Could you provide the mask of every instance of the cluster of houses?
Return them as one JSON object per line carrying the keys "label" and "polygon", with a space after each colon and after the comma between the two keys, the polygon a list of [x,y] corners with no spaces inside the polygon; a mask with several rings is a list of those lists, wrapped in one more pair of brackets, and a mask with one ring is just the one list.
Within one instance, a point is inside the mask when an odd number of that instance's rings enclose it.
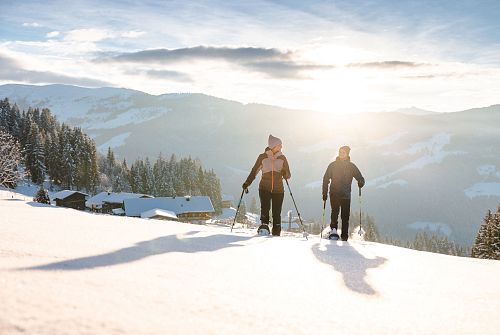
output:
{"label": "cluster of houses", "polygon": [[[50,200],[58,206],[67,207],[82,210],[89,210],[94,212],[145,218],[175,221],[195,222],[204,222],[214,218],[215,211],[209,196],[154,197],[146,194],[142,194],[122,192],[102,192],[91,197],[87,194],[82,192],[69,190],[63,190],[52,195]],[[230,225],[237,211],[233,206],[234,198],[231,196],[224,195],[222,199],[223,214],[216,219],[222,221],[226,220]],[[298,217],[292,217],[291,211],[288,211],[287,215],[281,219],[282,229],[286,231],[299,231],[300,229]],[[258,215],[252,215],[247,212],[247,219],[253,224],[258,223]]]}
{"label": "cluster of houses", "polygon": [[95,212],[146,218],[195,222],[204,221],[211,219],[215,213],[211,200],[208,196],[157,197],[159,198],[144,194],[121,192],[116,193],[112,192],[102,192],[91,197],[87,194],[82,192],[70,190],[63,190],[52,195],[51,199],[57,206],[66,207],[82,210],[89,210]]}

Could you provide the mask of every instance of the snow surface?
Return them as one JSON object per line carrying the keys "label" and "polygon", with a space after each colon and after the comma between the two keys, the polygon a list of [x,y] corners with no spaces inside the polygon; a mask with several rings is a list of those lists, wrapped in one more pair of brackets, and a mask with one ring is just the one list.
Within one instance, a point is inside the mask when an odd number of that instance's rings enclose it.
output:
{"label": "snow surface", "polygon": [[0,191],[0,334],[288,334],[497,334],[500,326],[500,262],[440,255],[362,241],[345,242],[321,240],[315,235],[306,240],[299,235],[288,234],[284,237],[256,237],[253,230],[236,229],[230,234],[228,226],[200,225],[95,214],[22,201],[22,196]]}
{"label": "snow surface", "polygon": [[395,180],[385,183],[381,185],[377,186],[377,188],[383,188],[385,189],[392,185],[403,186],[405,186],[409,183],[405,180],[401,179],[396,179],[398,180]]}
{"label": "snow surface", "polygon": [[405,135],[409,133],[406,131],[400,131],[385,138],[373,141],[373,144],[377,146],[383,146],[393,144],[395,143]]}
{"label": "snow surface", "polygon": [[478,174],[483,176],[494,175],[496,171],[496,165],[486,164],[484,165],[478,166],[477,169]]}
{"label": "snow surface", "polygon": [[131,132],[127,132],[113,137],[104,143],[99,146],[98,146],[97,150],[102,153],[106,153],[109,147],[110,148],[112,149],[125,145],[126,141],[126,140],[131,134]]}
{"label": "snow surface", "polygon": [[476,183],[464,191],[465,195],[471,199],[476,197],[487,196],[487,197],[492,196],[500,196],[500,183],[496,182],[479,182],[481,183]]}
{"label": "snow surface", "polygon": [[105,129],[112,129],[127,125],[133,125],[142,123],[148,121],[152,120],[166,113],[172,109],[157,107],[145,107],[143,108],[130,108],[125,112],[123,112],[118,115],[110,115],[106,114],[100,118],[93,118],[85,123],[83,126],[86,129],[92,130]]}

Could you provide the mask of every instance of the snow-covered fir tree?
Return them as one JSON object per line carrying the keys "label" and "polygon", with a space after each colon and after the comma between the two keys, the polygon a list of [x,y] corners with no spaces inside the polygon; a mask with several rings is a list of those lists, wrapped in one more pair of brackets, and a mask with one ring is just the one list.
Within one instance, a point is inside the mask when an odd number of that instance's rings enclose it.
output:
{"label": "snow-covered fir tree", "polygon": [[37,124],[32,121],[29,127],[29,131],[24,148],[26,161],[25,160],[26,169],[31,177],[32,182],[39,184],[43,182],[45,178],[46,169],[45,162],[45,156],[44,141],[40,132]]}
{"label": "snow-covered fir tree", "polygon": [[471,252],[471,256],[475,258],[492,259],[500,260],[500,204],[495,214],[489,211],[484,219],[482,224],[479,229]]}
{"label": "snow-covered fir tree", "polygon": [[23,160],[26,166],[26,170],[34,182],[41,183],[47,174],[52,184],[64,186],[70,188],[93,190],[97,184],[97,172],[95,143],[79,128],[72,128],[66,125],[60,125],[48,109],[29,108],[21,113],[16,105],[11,106],[8,99],[0,100],[0,126],[20,143]]}
{"label": "snow-covered fir tree", "polygon": [[41,185],[32,201],[45,204],[50,204],[50,200],[48,192],[43,186],[44,185]]}
{"label": "snow-covered fir tree", "polygon": [[20,147],[18,143],[15,138],[5,131],[0,128],[0,185],[12,188],[16,187],[19,177],[18,167],[20,163],[21,159]]}

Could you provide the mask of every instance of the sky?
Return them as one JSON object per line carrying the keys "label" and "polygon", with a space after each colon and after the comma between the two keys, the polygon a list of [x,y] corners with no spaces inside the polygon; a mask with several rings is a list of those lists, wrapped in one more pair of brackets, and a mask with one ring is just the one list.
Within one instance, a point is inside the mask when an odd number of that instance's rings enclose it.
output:
{"label": "sky", "polygon": [[260,103],[293,108],[343,114],[348,113],[387,111],[415,106],[429,111],[448,112],[500,103],[500,1],[493,0],[377,1],[368,0],[330,1],[178,1],[138,0],[110,1],[103,0],[61,1],[18,1],[0,0],[0,83],[65,84],[89,87],[124,87],[156,95],[179,92],[197,92],[246,103]]}

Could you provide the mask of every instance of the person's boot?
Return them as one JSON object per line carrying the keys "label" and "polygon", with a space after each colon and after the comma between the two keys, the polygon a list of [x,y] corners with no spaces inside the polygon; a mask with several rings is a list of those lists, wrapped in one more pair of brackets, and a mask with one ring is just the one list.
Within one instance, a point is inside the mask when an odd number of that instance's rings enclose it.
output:
{"label": "person's boot", "polygon": [[262,236],[266,236],[270,235],[270,230],[268,224],[262,224],[258,227],[257,232],[257,234]]}
{"label": "person's boot", "polygon": [[281,225],[279,224],[273,224],[272,231],[272,235],[275,236],[280,236],[281,229]]}
{"label": "person's boot", "polygon": [[328,237],[328,239],[333,240],[339,240],[340,236],[338,235],[337,230],[338,229],[334,228],[329,232]]}

